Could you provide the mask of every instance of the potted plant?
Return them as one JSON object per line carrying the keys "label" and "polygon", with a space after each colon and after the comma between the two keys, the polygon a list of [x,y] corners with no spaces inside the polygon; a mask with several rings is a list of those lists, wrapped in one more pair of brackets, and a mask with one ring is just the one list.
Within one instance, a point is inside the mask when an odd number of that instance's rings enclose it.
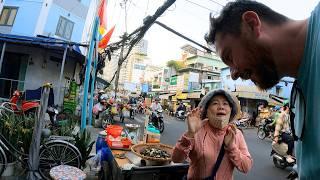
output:
{"label": "potted plant", "polygon": [[89,156],[93,147],[93,146],[95,142],[91,140],[91,133],[85,129],[81,131],[79,131],[75,136],[74,134],[75,141],[75,145],[78,149],[80,152],[82,156],[81,164],[82,168],[85,168],[87,159],[91,158]]}

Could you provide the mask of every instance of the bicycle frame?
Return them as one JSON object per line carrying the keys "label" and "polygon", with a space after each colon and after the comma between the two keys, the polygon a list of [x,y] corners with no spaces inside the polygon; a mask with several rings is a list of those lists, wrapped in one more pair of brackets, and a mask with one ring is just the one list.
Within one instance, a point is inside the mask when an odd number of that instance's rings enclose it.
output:
{"label": "bicycle frame", "polygon": [[22,163],[24,167],[28,167],[29,169],[27,162],[25,161],[28,157],[28,155],[18,150],[9,142],[8,141],[1,133],[0,136],[0,147],[6,152],[4,152],[6,156],[6,153],[8,153]]}

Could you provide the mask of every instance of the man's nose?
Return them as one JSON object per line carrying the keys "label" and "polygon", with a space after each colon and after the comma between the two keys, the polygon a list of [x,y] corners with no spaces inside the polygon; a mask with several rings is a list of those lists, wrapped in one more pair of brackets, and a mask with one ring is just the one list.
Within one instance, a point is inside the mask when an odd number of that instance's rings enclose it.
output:
{"label": "man's nose", "polygon": [[239,71],[234,68],[230,68],[231,74],[231,76],[233,80],[237,80],[238,79],[240,75]]}

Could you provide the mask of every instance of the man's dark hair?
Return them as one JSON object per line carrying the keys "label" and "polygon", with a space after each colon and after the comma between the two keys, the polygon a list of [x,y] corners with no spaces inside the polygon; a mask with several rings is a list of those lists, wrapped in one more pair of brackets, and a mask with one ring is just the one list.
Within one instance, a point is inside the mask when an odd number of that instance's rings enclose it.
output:
{"label": "man's dark hair", "polygon": [[270,8],[263,4],[255,1],[247,0],[235,0],[237,1],[227,3],[222,10],[219,17],[215,18],[210,15],[210,23],[209,32],[205,35],[205,39],[208,44],[214,44],[215,40],[216,33],[228,33],[236,36],[240,35],[241,31],[240,28],[242,20],[242,14],[247,11],[253,11],[258,14],[259,18],[271,25],[278,25],[288,21],[287,17],[274,11]]}

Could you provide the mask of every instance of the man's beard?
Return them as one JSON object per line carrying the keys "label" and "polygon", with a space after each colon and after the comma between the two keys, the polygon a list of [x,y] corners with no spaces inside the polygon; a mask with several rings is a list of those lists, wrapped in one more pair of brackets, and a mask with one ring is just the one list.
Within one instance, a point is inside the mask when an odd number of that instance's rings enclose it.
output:
{"label": "man's beard", "polygon": [[259,45],[254,42],[250,41],[252,42],[247,42],[247,49],[252,58],[249,58],[253,61],[255,61],[251,63],[254,64],[256,69],[251,71],[255,71],[254,75],[257,79],[252,80],[255,84],[259,88],[262,90],[266,90],[270,89],[278,83],[280,79],[277,71],[276,70],[276,65],[275,65],[273,57],[271,55],[271,50],[268,49]]}

